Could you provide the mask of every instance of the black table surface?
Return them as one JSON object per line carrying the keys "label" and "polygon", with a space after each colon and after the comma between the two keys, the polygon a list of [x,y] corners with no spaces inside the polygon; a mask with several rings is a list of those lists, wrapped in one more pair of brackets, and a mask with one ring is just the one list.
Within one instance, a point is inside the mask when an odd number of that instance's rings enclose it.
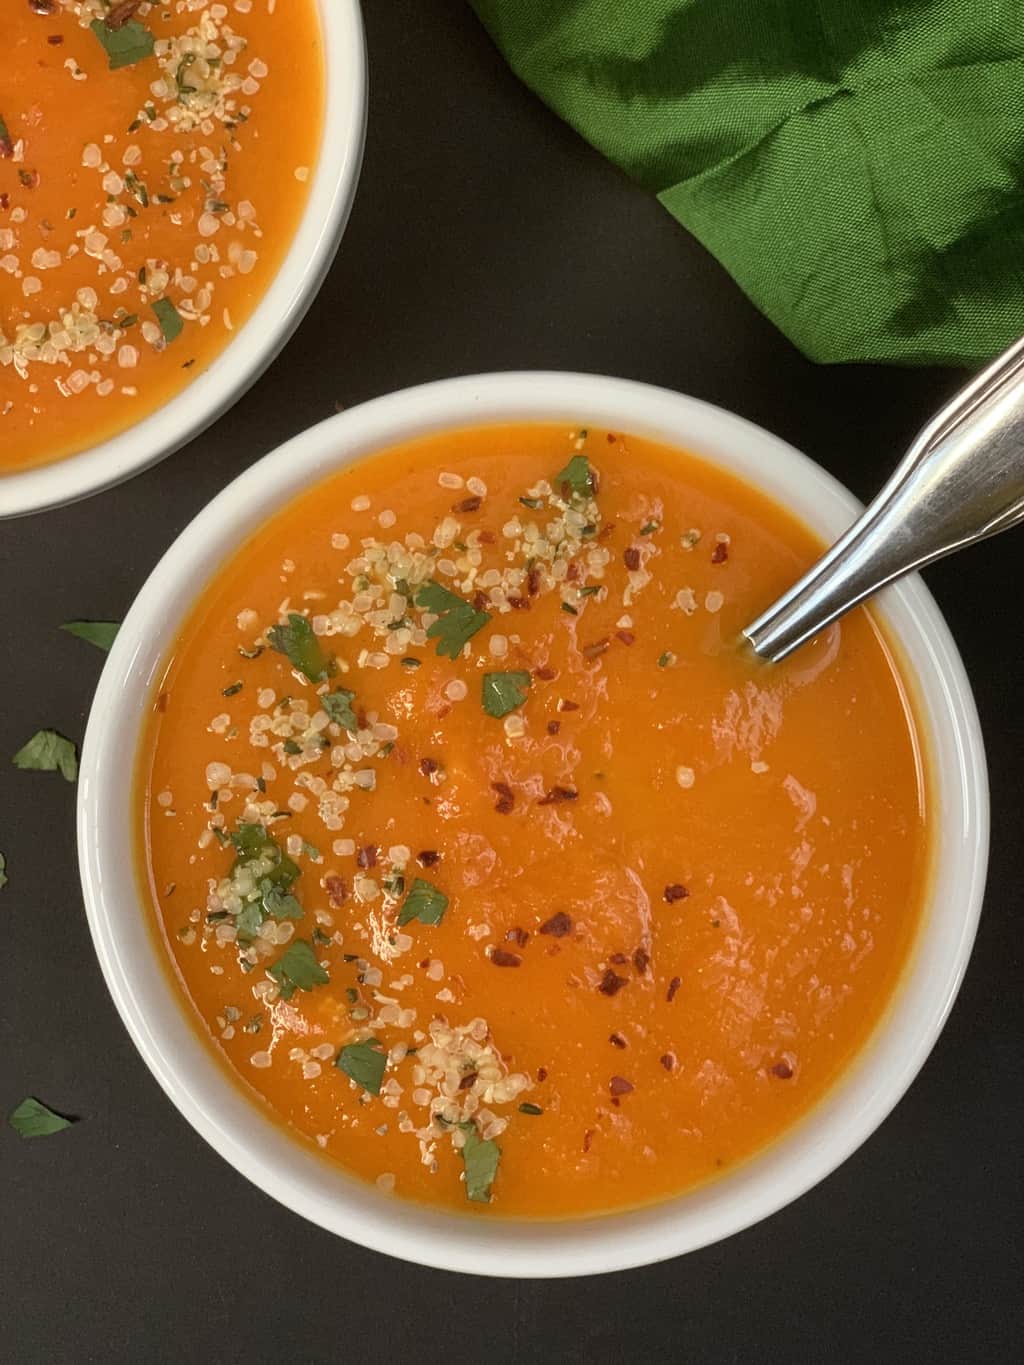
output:
{"label": "black table surface", "polygon": [[[589,1280],[543,1282],[473,1279],[401,1264],[332,1237],[278,1206],[224,1163],[177,1114],[137,1056],[108,998],[88,936],[75,869],[73,789],[56,777],[0,767],[0,839],[11,881],[0,894],[0,1109],[33,1094],[83,1120],[61,1136],[29,1143],[0,1131],[0,1360],[31,1362],[438,1361],[1004,1361],[1021,1335],[1021,1021],[1020,842],[1022,829],[1019,604],[1022,533],[993,541],[927,573],[972,675],[988,748],[994,816],[989,890],[976,949],[956,1009],[923,1072],[886,1124],[834,1176],[773,1218],[715,1247],[656,1267]],[[916,427],[959,380],[952,372],[810,365],[755,311],[716,263],[649,197],[602,160],[515,81],[468,9],[455,0],[367,0],[371,93],[365,169],[350,226],[326,286],[283,356],[238,407],[189,447],[133,482],[67,509],[0,524],[1,754],[11,754],[40,726],[80,739],[102,656],[55,629],[68,618],[119,619],[158,557],[197,511],[232,478],[281,441],[344,406],[417,382],[462,373],[526,367],[594,371],[659,383],[733,409],[805,449],[862,497],[872,494]]]}

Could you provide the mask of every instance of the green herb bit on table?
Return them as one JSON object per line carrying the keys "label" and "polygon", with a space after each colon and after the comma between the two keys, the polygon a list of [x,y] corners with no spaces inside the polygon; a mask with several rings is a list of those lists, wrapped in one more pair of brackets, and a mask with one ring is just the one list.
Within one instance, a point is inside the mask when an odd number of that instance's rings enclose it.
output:
{"label": "green herb bit on table", "polygon": [[73,743],[53,730],[40,730],[14,755],[13,762],[20,770],[59,771],[66,781],[73,783],[77,777],[78,767],[76,749]]}

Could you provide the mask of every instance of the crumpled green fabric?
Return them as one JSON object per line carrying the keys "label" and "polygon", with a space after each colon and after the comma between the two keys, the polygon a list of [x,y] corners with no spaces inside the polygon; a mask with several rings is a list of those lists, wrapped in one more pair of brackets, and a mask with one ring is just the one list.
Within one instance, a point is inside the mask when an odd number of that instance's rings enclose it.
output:
{"label": "crumpled green fabric", "polygon": [[517,74],[557,113],[644,186],[714,254],[758,307],[811,359],[823,361],[978,364],[996,354],[1024,330],[1024,0],[469,0]]}

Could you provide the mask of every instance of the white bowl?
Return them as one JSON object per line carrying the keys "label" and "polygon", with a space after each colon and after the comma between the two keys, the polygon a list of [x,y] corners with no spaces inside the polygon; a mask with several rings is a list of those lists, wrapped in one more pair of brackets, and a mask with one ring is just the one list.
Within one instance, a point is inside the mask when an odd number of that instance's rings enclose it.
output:
{"label": "white bowl", "polygon": [[968,681],[943,618],[916,576],[887,590],[874,607],[901,645],[905,673],[916,696],[936,800],[930,816],[935,851],[931,892],[906,976],[876,1033],[842,1079],[812,1112],[761,1154],[695,1192],[637,1211],[572,1221],[548,1222],[471,1217],[400,1202],[353,1178],[282,1129],[231,1081],[197,1032],[186,1001],[171,979],[130,854],[135,830],[132,771],[141,724],[179,626],[208,580],[241,541],[285,502],[338,467],[407,438],[456,427],[518,421],[586,422],[688,448],[776,498],[827,539],[836,538],[860,509],[844,487],[787,444],[737,417],[688,397],[622,380],[574,374],[510,373],[438,382],[374,400],[312,428],[250,468],[201,512],[160,561],[138,596],[109,655],[89,718],[79,782],[79,854],[89,924],[109,989],[139,1051],[180,1112],[237,1170],[291,1209],[323,1227],[373,1249],[436,1267],[503,1276],[563,1276],[608,1271],[654,1262],[719,1240],[774,1212],[828,1175],[865,1140],[900,1098],[929,1054],[955,998],[975,935],[987,859],[988,799],[982,738]]}
{"label": "white bowl", "polygon": [[344,231],[354,199],[362,157],[366,126],[367,70],[364,34],[358,0],[318,0],[325,55],[324,133],[306,208],[289,250],[272,283],[247,322],[211,365],[179,394],[148,417],[101,444],[65,459],[0,477],[0,519],[72,502],[129,478],[176,451],[225,413],[270,365],[298,326],[326,277]]}

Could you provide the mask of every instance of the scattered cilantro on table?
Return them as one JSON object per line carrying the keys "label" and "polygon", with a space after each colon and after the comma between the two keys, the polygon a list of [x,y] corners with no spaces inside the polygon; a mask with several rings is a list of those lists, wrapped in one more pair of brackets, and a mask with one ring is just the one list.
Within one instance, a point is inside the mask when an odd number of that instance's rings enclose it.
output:
{"label": "scattered cilantro on table", "polygon": [[23,1138],[31,1138],[51,1135],[69,1127],[75,1120],[59,1115],[34,1098],[28,1097],[13,1110],[8,1119],[10,1126]]}
{"label": "scattered cilantro on table", "polygon": [[58,771],[69,783],[76,780],[78,768],[76,749],[73,743],[53,730],[40,730],[14,755],[13,762],[21,770]]}
{"label": "scattered cilantro on table", "polygon": [[87,641],[103,651],[109,651],[115,639],[121,623],[77,620],[62,624],[60,629],[80,639]]}

